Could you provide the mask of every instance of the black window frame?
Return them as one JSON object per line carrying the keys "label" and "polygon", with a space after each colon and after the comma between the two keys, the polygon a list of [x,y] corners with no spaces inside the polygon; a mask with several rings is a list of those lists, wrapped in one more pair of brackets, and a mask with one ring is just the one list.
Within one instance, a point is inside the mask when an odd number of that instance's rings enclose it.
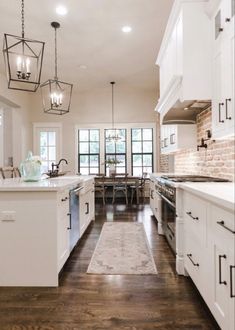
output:
{"label": "black window frame", "polygon": [[[117,131],[120,130],[124,130],[125,132],[125,153],[118,153],[116,152],[116,148],[117,144],[115,142],[115,153],[106,153],[106,146],[107,140],[106,135],[106,131],[113,131],[113,129],[111,128],[106,128],[108,129],[104,129],[104,160],[106,161],[107,158],[114,158],[116,160],[117,158],[115,157],[120,156],[125,156],[125,168],[125,173],[127,173],[127,129],[125,128],[120,128],[116,129]],[[104,167],[105,173],[106,176],[107,174],[107,166],[105,163],[105,169]],[[120,167],[124,167],[124,166],[122,166]]]}
{"label": "black window frame", "polygon": [[[100,129],[96,128],[87,128],[89,129],[83,128],[79,128],[78,131],[78,173],[81,173],[81,168],[88,168],[88,175],[93,175],[96,173],[92,173],[91,170],[93,168],[97,168],[95,167],[91,167],[90,164],[90,156],[98,156],[98,173],[96,174],[100,173]],[[99,146],[99,153],[90,153],[90,143],[92,143],[93,142],[98,142]],[[84,131],[88,131],[88,140],[86,141],[80,141],[79,138],[79,132],[83,130]],[[90,140],[90,132],[93,130],[98,131],[99,135],[99,139],[98,141],[94,141]],[[88,153],[80,153],[80,143],[82,142],[87,142],[88,144]],[[88,156],[88,161],[89,166],[83,167],[84,166],[80,166],[80,157],[82,156]]]}
{"label": "black window frame", "polygon": [[[132,176],[134,172],[134,168],[141,168],[142,170],[142,175],[143,177],[144,170],[143,159],[143,155],[151,155],[152,157],[152,162],[151,166],[152,170],[151,172],[153,172],[154,162],[153,142],[153,132],[154,134],[153,128],[149,127],[133,127],[135,128],[131,128],[131,168]],[[151,129],[152,131],[152,140],[144,140],[143,137],[143,130],[146,129]],[[133,163],[133,156],[135,155],[141,155],[142,157],[142,159],[141,166],[134,166]],[[146,142],[152,142],[152,152],[143,152],[143,143]],[[133,130],[135,130],[136,129],[140,129],[141,131],[141,140],[133,140]],[[138,152],[133,152],[133,142],[141,142],[141,148],[142,152],[136,153]]]}

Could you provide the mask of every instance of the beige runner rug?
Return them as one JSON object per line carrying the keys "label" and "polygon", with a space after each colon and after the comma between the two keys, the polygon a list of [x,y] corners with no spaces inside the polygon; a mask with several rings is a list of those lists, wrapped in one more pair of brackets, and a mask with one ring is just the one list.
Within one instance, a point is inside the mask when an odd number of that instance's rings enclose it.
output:
{"label": "beige runner rug", "polygon": [[87,271],[90,274],[114,274],[118,275],[125,274],[157,274],[157,270],[154,261],[147,239],[143,224],[139,223],[111,222],[106,222],[103,226],[100,236]]}

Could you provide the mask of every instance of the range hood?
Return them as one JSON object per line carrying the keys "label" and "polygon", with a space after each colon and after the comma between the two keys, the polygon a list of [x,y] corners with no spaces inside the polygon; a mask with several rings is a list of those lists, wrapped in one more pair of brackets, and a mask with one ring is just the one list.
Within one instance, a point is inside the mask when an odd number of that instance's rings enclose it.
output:
{"label": "range hood", "polygon": [[174,76],[169,84],[167,89],[159,100],[155,110],[160,113],[160,124],[175,124],[179,123],[182,124],[186,124],[195,123],[197,115],[201,112],[207,109],[211,106],[211,100],[199,100],[195,99],[185,100],[183,96],[182,88],[182,84],[183,78],[180,76]]}

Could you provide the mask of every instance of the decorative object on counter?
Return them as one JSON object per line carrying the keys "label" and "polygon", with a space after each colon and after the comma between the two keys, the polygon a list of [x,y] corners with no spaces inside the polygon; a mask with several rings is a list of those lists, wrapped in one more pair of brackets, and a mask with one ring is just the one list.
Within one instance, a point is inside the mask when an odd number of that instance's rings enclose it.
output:
{"label": "decorative object on counter", "polygon": [[112,133],[105,139],[110,142],[115,142],[115,143],[119,141],[120,139],[121,141],[121,136],[119,136],[118,131],[118,129],[114,128],[114,86],[115,82],[110,82],[110,83],[112,87]]}
{"label": "decorative object on counter", "polygon": [[112,223],[106,222],[103,226],[98,243],[97,244],[87,271],[90,274],[114,274],[118,275],[127,274],[134,274],[138,275],[145,274],[157,274],[157,271],[151,251],[149,247],[145,231],[142,223],[132,223],[116,222]]}
{"label": "decorative object on counter", "polygon": [[33,156],[32,152],[30,151],[29,150],[26,160],[21,163],[20,168],[21,175],[23,179],[23,181],[30,182],[32,182],[39,181],[41,177],[41,160],[39,156]]}
{"label": "decorative object on counter", "polygon": [[51,25],[55,31],[55,74],[54,79],[50,79],[45,82],[40,86],[41,90],[43,105],[44,112],[51,114],[62,115],[68,113],[70,108],[72,91],[73,85],[59,80],[57,72],[57,29],[60,28],[60,24],[57,22],[52,22]]}
{"label": "decorative object on counter", "polygon": [[109,158],[105,160],[104,164],[107,164],[108,166],[109,172],[109,176],[112,176],[116,174],[116,164],[120,164],[122,162],[114,158]]}
{"label": "decorative object on counter", "polygon": [[4,39],[3,52],[4,56],[9,89],[14,89],[18,90],[35,92],[40,84],[41,73],[42,67],[44,48],[45,43],[40,41],[25,38],[24,23],[24,0],[21,0],[21,15],[22,33],[21,37],[9,34],[4,34]]}
{"label": "decorative object on counter", "polygon": [[197,145],[197,150],[198,152],[200,148],[205,148],[206,150],[208,146],[207,143],[204,142],[207,141],[211,139],[212,135],[210,130],[207,130],[206,133],[207,133],[207,137],[206,139],[202,138],[201,139],[201,144],[199,145]]}
{"label": "decorative object on counter", "polygon": [[62,176],[66,174],[68,172],[59,172],[59,167],[61,162],[64,161],[67,165],[68,163],[69,162],[65,159],[60,159],[58,163],[56,164],[52,163],[51,166],[53,168],[46,173],[49,177],[53,177]]}

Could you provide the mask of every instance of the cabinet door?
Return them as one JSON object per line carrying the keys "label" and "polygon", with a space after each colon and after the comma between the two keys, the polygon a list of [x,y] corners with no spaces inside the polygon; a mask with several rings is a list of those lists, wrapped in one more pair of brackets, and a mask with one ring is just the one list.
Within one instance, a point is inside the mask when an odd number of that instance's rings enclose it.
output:
{"label": "cabinet door", "polygon": [[89,200],[87,192],[86,194],[81,194],[80,197],[80,215],[79,219],[80,223],[80,237],[82,236],[84,232],[86,227],[87,219],[89,211]]}
{"label": "cabinet door", "polygon": [[95,219],[95,209],[94,204],[95,206],[94,199],[94,190],[91,190],[89,194],[89,210],[90,208],[89,215],[89,223],[93,220]]}
{"label": "cabinet door", "polygon": [[58,262],[58,272],[60,271],[63,266],[69,255],[69,229],[68,231],[69,225],[69,192],[66,192],[59,195],[58,198],[57,222],[58,226],[57,237],[58,246],[57,244]]}
{"label": "cabinet door", "polygon": [[152,180],[150,180],[150,207],[154,215],[154,196],[155,192],[154,187],[154,181]]}

